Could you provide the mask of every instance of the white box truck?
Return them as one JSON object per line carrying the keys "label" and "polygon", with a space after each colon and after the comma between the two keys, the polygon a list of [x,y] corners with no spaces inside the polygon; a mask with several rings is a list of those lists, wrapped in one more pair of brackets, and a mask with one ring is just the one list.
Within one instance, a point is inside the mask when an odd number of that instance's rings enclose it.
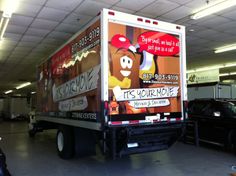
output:
{"label": "white box truck", "polygon": [[57,150],[60,157],[65,159],[70,158],[77,152],[81,154],[90,153],[95,150],[95,144],[100,144],[104,153],[109,153],[113,157],[136,153],[156,151],[169,148],[181,136],[185,118],[185,102],[187,98],[186,73],[185,27],[178,25],[107,9],[103,9],[97,17],[55,52],[44,62],[38,66],[37,89],[37,107],[36,116],[32,116],[29,131],[30,136],[34,136],[37,131],[54,128],[58,129],[57,136]]}
{"label": "white box truck", "polygon": [[28,119],[28,115],[31,109],[30,106],[29,98],[28,98],[24,96],[10,96],[12,97],[8,97],[1,99],[2,101],[2,110],[4,119],[12,119],[10,120],[16,119],[20,120]]}

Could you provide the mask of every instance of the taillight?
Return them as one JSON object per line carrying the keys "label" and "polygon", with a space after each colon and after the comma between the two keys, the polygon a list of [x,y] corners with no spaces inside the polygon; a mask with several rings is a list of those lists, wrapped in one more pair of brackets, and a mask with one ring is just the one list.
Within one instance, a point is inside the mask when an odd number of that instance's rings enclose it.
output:
{"label": "taillight", "polygon": [[137,18],[137,22],[138,21],[142,22],[144,20],[141,18]]}
{"label": "taillight", "polygon": [[115,12],[111,11],[109,11],[108,14],[114,16],[115,14]]}
{"label": "taillight", "polygon": [[155,25],[158,25],[158,22],[157,21],[153,21],[154,26]]}
{"label": "taillight", "polygon": [[108,105],[108,102],[106,100],[104,103],[104,107],[107,111],[109,107]]}
{"label": "taillight", "polygon": [[189,118],[188,117],[188,101],[183,101],[183,110],[185,115],[185,119]]}
{"label": "taillight", "polygon": [[183,101],[184,105],[184,108],[187,109],[188,109],[188,101]]}

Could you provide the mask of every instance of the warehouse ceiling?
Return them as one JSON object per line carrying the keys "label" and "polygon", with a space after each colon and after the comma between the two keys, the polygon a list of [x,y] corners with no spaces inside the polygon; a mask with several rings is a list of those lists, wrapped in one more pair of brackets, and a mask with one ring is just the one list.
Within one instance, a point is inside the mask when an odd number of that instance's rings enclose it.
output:
{"label": "warehouse ceiling", "polygon": [[[213,2],[213,0],[205,1],[207,0],[18,0],[19,3],[11,17],[4,36],[4,40],[0,41],[0,93],[13,88],[26,81],[35,82],[36,65],[53,53],[56,49],[67,41],[71,36],[77,32],[92,19],[95,17],[102,8],[108,8],[137,15],[153,18],[159,20],[176,23],[186,26],[187,62],[188,69],[198,68],[200,67],[225,63],[236,62],[235,51],[218,54],[213,53],[215,48],[227,44],[236,43],[236,6],[220,12],[198,20],[192,20],[190,17],[194,10]],[[21,90],[26,92],[34,89],[35,83],[31,86]],[[233,71],[235,67],[222,70]],[[0,8],[0,16],[2,15],[3,7]],[[14,0],[6,0],[10,2],[15,5]]]}

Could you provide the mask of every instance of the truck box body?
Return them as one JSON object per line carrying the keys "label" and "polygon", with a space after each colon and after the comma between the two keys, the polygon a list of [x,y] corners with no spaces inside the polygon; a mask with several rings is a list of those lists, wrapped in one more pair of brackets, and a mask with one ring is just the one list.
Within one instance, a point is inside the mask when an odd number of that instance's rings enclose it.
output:
{"label": "truck box body", "polygon": [[19,96],[12,97],[14,96],[2,99],[1,98],[2,106],[2,114],[5,119],[23,119],[28,118],[28,115],[30,111],[30,103],[27,98],[28,97],[17,97]]}
{"label": "truck box body", "polygon": [[[177,139],[178,134],[173,132],[181,130],[185,115],[184,106],[184,102],[187,97],[185,77],[185,27],[142,17],[127,14],[107,9],[103,9],[100,15],[95,19],[63,46],[38,67],[37,100],[37,112],[36,121],[45,121],[99,131],[102,133],[111,133],[105,137],[104,141],[112,140],[120,135],[114,135],[113,130],[119,133],[125,129],[129,137],[125,137],[126,145],[126,150],[122,153],[132,153],[152,151],[166,148],[159,145],[160,141],[152,138],[161,138],[161,132],[165,131],[169,141],[174,139],[171,143]],[[142,141],[148,142],[151,137],[154,142],[151,148],[142,149]],[[138,149],[134,152],[130,151],[134,148]]]}

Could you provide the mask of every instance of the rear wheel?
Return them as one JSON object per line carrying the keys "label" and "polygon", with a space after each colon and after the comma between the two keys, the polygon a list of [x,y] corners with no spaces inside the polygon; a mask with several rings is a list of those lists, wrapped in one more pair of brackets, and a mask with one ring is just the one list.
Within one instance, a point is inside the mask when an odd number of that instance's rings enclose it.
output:
{"label": "rear wheel", "polygon": [[234,143],[232,149],[234,153],[235,155],[236,153],[236,143]]}
{"label": "rear wheel", "polygon": [[33,130],[29,130],[28,133],[29,137],[32,138],[35,136],[36,132],[36,131],[32,129]]}
{"label": "rear wheel", "polygon": [[33,138],[35,136],[36,132],[36,130],[33,123],[29,123],[28,126],[28,134],[30,138]]}
{"label": "rear wheel", "polygon": [[232,150],[235,155],[236,153],[236,134],[235,134],[232,140]]}
{"label": "rear wheel", "polygon": [[58,128],[57,135],[57,151],[59,156],[63,159],[69,159],[73,157],[75,152],[74,147],[74,132],[72,127],[65,126],[61,126]]}
{"label": "rear wheel", "polygon": [[229,132],[228,138],[229,142],[228,143],[230,146],[230,151],[231,149],[234,153],[235,155],[236,153],[236,131],[234,130],[233,130]]}

